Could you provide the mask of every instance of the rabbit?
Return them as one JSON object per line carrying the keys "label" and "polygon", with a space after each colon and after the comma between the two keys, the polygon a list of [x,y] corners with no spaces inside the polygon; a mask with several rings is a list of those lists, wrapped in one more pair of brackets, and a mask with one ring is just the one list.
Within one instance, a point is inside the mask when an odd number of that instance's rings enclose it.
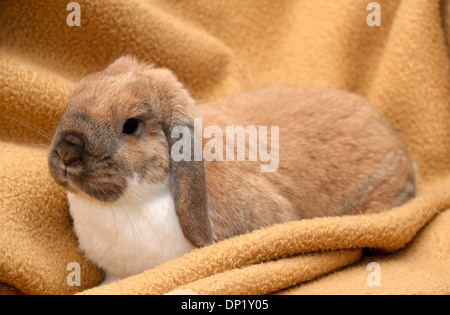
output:
{"label": "rabbit", "polygon": [[[50,174],[58,184],[66,189],[69,208],[80,249],[105,272],[106,284],[147,270],[198,248],[261,228],[289,221],[319,217],[376,213],[402,204],[415,195],[416,177],[413,163],[400,139],[388,124],[366,100],[355,94],[339,90],[311,87],[280,86],[264,87],[198,105],[175,75],[168,69],[145,63],[132,56],[122,56],[103,70],[83,77],[74,87],[65,112],[54,133],[48,156]],[[261,143],[274,151],[273,160],[278,159],[275,171],[261,172],[262,159],[240,161],[172,158],[172,150],[182,138],[198,143],[182,153],[193,156],[200,140],[212,140],[194,128],[196,118],[201,118],[203,127],[214,126],[226,134],[226,126],[278,126],[278,133],[270,131],[278,142],[269,141],[261,136]],[[237,151],[237,146],[229,147],[221,153]],[[177,136],[177,127],[189,132]],[[200,150],[209,144],[203,141]],[[279,143],[277,153],[274,143]],[[250,152],[248,143],[244,146]]]}

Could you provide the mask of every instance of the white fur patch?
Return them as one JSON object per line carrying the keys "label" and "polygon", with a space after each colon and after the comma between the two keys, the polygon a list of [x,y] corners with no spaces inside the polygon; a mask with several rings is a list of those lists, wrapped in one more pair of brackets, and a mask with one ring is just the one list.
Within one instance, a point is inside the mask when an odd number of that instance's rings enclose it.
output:
{"label": "white fur patch", "polygon": [[167,181],[160,186],[153,185],[137,180],[135,175],[134,179],[128,181],[128,189],[119,200],[113,203],[103,203],[83,193],[74,194],[68,193],[70,212],[74,221],[74,227],[81,249],[89,259],[105,271],[108,282],[139,273],[191,251],[194,247],[183,235],[175,209],[173,199]]}

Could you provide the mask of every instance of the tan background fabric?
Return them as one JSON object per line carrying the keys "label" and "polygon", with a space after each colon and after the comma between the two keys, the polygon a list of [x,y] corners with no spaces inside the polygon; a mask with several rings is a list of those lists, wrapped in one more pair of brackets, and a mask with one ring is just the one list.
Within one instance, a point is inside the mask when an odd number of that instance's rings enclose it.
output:
{"label": "tan background fabric", "polygon": [[[46,166],[46,146],[64,110],[72,87],[84,74],[101,69],[121,55],[130,54],[172,69],[200,103],[261,86],[287,84],[338,88],[358,93],[366,97],[397,131],[417,165],[420,173],[418,197],[406,205],[378,215],[319,219],[289,223],[259,231],[201,249],[144,273],[107,286],[93,289],[83,293],[166,293],[170,291],[198,293],[349,293],[372,294],[395,293],[450,293],[450,249],[448,237],[450,198],[450,6],[448,1],[428,0],[379,1],[381,8],[381,27],[369,27],[366,23],[368,0],[238,1],[112,0],[78,1],[81,7],[81,27],[69,27],[66,23],[68,1],[0,1],[0,244],[0,293],[51,294],[70,294],[94,287],[102,280],[102,274],[78,250],[63,190],[53,183]],[[367,265],[372,260],[381,265],[381,287],[369,287],[366,282]],[[78,262],[81,267],[81,287],[69,287],[66,282],[69,262]],[[364,248],[375,248],[392,254],[370,254]],[[308,282],[285,291],[279,291],[306,281]]]}

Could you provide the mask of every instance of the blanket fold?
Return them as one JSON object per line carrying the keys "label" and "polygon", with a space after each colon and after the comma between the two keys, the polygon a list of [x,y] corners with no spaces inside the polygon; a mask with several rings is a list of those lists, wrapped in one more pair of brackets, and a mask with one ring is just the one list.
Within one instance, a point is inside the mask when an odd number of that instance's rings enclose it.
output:
{"label": "blanket fold", "polygon": [[[9,1],[0,1],[0,160],[0,294],[315,294],[320,293],[343,294],[450,294],[450,246],[448,235],[450,220],[450,0],[380,0],[381,27],[367,25],[368,0],[327,0],[246,1],[106,0],[79,0],[81,11],[81,26],[70,26],[65,22],[69,12],[64,1]],[[103,273],[78,250],[64,191],[49,176],[46,158],[48,145],[58,122],[64,111],[73,85],[85,74],[102,69],[116,58],[131,53],[139,58],[173,70],[201,105],[206,102],[235,93],[269,85],[306,85],[344,89],[365,96],[386,119],[404,142],[418,169],[418,196],[404,205],[378,214],[320,218],[286,223],[255,231],[202,248],[137,275],[100,287]],[[372,286],[367,279],[371,261],[380,265],[381,286]]]}
{"label": "blanket fold", "polygon": [[354,248],[367,248],[376,249],[381,252],[392,252],[404,247],[420,229],[438,213],[450,207],[450,197],[446,191],[437,191],[430,193],[425,193],[404,206],[377,214],[361,216],[348,216],[337,218],[320,218],[287,223],[260,230],[220,242],[211,246],[200,249],[134,277],[83,292],[87,294],[161,294],[169,291],[181,293],[185,290],[205,294],[267,294],[310,279],[314,275],[318,276],[357,261],[362,253]]}

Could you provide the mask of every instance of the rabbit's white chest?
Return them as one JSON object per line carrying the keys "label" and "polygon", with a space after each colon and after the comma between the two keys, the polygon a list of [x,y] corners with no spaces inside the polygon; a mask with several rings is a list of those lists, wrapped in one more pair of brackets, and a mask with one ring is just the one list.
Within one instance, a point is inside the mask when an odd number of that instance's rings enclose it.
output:
{"label": "rabbit's white chest", "polygon": [[[102,203],[82,193],[76,194],[68,193],[70,212],[74,221],[74,227],[81,249],[89,259],[103,269],[110,281],[139,273],[191,251],[194,247],[183,235],[175,209],[173,198],[167,185],[157,188],[131,180],[126,193],[115,203]],[[151,196],[149,197],[148,191],[152,191]]]}

